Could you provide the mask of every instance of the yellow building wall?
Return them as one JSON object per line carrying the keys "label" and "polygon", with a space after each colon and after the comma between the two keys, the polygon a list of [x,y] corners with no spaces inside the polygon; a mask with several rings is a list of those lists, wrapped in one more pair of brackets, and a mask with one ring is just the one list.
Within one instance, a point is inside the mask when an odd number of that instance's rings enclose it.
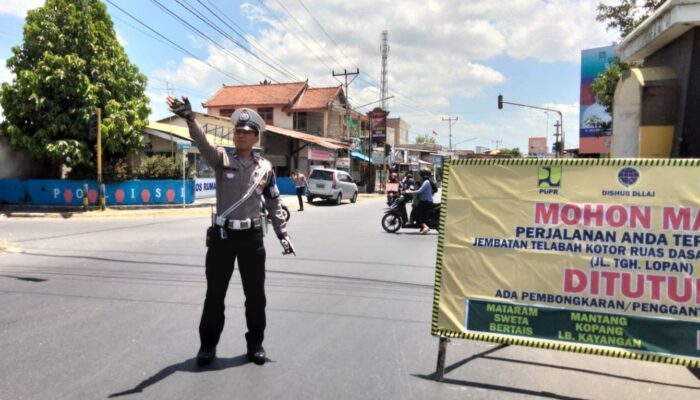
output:
{"label": "yellow building wall", "polygon": [[639,158],[670,158],[672,149],[672,144],[674,133],[674,125],[663,125],[661,126],[641,126],[639,132],[640,132],[639,141]]}

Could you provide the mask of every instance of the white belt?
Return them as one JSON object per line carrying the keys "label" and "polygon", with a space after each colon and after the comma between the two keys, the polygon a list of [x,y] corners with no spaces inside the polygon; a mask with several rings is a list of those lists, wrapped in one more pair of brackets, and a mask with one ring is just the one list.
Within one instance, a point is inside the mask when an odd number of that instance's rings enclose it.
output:
{"label": "white belt", "polygon": [[261,227],[262,223],[262,219],[258,218],[241,220],[227,219],[219,216],[213,215],[213,224],[217,226],[223,227],[232,230],[248,230],[248,229]]}

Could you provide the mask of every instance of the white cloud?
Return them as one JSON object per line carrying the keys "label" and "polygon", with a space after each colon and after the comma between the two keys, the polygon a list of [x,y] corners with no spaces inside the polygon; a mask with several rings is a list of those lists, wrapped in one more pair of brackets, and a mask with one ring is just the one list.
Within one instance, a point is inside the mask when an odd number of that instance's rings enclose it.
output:
{"label": "white cloud", "polygon": [[[304,0],[305,4],[333,40],[329,38],[298,2],[282,2],[294,19],[275,1],[266,1],[267,7],[275,12],[276,18],[258,3],[251,1],[241,6],[242,13],[261,28],[250,37],[263,50],[251,49],[260,56],[273,55],[276,61],[292,70],[295,78],[275,71],[240,50],[229,50],[281,82],[309,79],[312,86],[338,86],[330,71],[354,71],[358,66],[362,74],[350,87],[351,103],[357,105],[377,100],[381,63],[379,48],[381,30],[388,29],[390,46],[388,72],[390,94],[401,93],[390,101],[394,115],[411,114],[412,133],[425,133],[444,125],[434,110],[448,110],[461,99],[476,98],[495,86],[507,83],[507,77],[488,62],[502,56],[545,62],[579,63],[581,49],[606,45],[614,40],[616,32],[606,32],[603,24],[595,21],[596,7],[600,0],[472,0],[468,2],[453,0],[403,0],[398,7],[395,1],[381,0],[348,2],[343,0]],[[515,111],[503,114],[518,117],[487,126],[460,120],[464,136],[497,136],[503,131],[504,145],[525,148],[528,136],[545,125],[544,114],[535,117]],[[241,83],[190,58],[185,59],[154,74],[185,87],[199,88],[200,92],[212,94],[223,84]],[[229,53],[207,44],[207,62],[246,83],[254,83],[266,78],[263,74],[234,60]],[[565,121],[568,146],[575,145],[578,137],[578,106],[568,105]],[[297,24],[302,25],[315,40],[310,38]]]}
{"label": "white cloud", "polygon": [[503,19],[500,25],[502,30],[508,36],[507,54],[515,58],[529,58],[550,62],[556,61],[575,62],[580,61],[580,49],[604,46],[614,42],[617,36],[616,32],[607,32],[603,24],[595,20],[596,10],[599,0],[582,0],[578,1],[562,0],[553,0],[548,2],[540,1],[532,2],[530,9]]}
{"label": "white cloud", "polygon": [[23,18],[25,17],[28,10],[39,7],[43,5],[45,1],[43,0],[8,0],[0,2],[0,14],[7,14],[12,15],[16,17]]}

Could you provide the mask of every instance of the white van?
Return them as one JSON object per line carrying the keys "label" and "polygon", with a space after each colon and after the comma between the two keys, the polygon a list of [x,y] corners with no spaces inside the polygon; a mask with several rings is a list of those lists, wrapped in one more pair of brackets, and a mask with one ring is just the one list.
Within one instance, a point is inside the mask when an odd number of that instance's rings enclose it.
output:
{"label": "white van", "polygon": [[316,198],[320,198],[326,200],[332,200],[337,204],[341,204],[343,198],[349,198],[351,203],[355,203],[358,195],[358,190],[357,186],[348,173],[344,171],[332,169],[319,168],[312,171],[308,179],[308,185],[307,200],[309,204]]}

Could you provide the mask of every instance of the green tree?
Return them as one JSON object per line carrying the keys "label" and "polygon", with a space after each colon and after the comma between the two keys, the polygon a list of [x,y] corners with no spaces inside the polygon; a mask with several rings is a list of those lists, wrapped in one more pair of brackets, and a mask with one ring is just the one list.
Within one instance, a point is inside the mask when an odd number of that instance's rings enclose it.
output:
{"label": "green tree", "polygon": [[[141,164],[136,173],[137,178],[142,179],[182,179],[182,160],[181,156],[172,157],[165,155],[153,155],[142,160]],[[194,179],[194,166],[187,163],[186,170],[186,175],[188,179]]]}
{"label": "green tree", "polygon": [[97,107],[103,109],[101,130],[105,165],[123,162],[126,156],[142,146],[142,129],[146,124],[150,110],[145,92],[146,78],[128,59],[116,36],[112,22],[103,3],[98,0],[47,0],[44,6],[28,12],[24,27],[23,45],[12,48],[13,55],[7,60],[7,66],[13,75],[12,83],[3,83],[0,95],[0,104],[4,110],[5,120],[0,126],[0,135],[8,136],[12,146],[25,150],[36,159],[58,165],[63,164],[84,171],[96,164],[96,137],[88,133],[88,119]]}
{"label": "green tree", "polygon": [[618,29],[622,38],[626,36],[644,21],[644,20],[668,0],[645,0],[641,1],[635,0],[620,0],[619,5],[606,5],[600,2],[597,8],[597,13],[596,20],[600,22],[605,22],[607,29]]}
{"label": "green tree", "polygon": [[520,158],[523,156],[522,155],[519,148],[505,149],[499,149],[499,155],[508,155],[514,158]]}
{"label": "green tree", "polygon": [[[619,30],[621,38],[625,37],[662,5],[668,0],[646,0],[642,1],[632,0],[621,0],[618,5],[612,5],[598,4],[596,20],[600,22],[605,22],[607,29],[615,29]],[[615,89],[620,78],[625,71],[639,65],[623,63],[615,56],[605,71],[598,75],[591,85],[591,89],[599,104],[603,105],[608,113],[612,116]],[[588,124],[603,129],[609,129],[611,124],[600,121],[587,121]]]}
{"label": "green tree", "polygon": [[425,135],[420,135],[415,138],[415,143],[418,144],[436,144],[437,142],[436,138],[427,134],[423,134]]}

